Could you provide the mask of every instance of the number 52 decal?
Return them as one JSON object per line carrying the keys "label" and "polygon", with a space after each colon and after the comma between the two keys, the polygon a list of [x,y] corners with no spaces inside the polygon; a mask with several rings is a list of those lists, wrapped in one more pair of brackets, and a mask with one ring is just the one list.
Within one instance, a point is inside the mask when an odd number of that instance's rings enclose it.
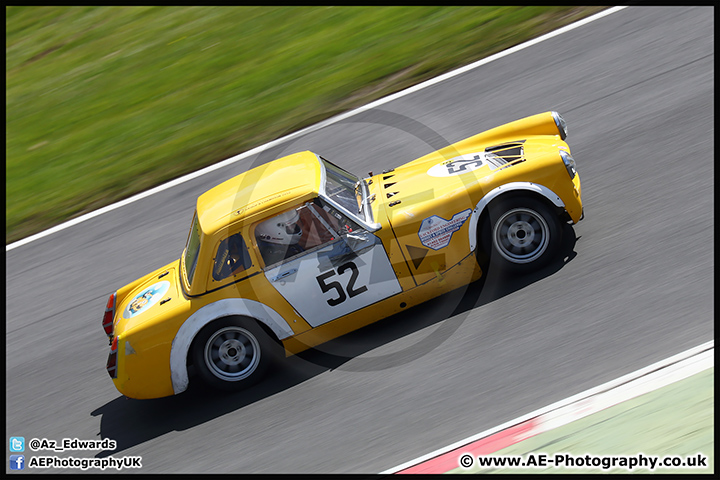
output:
{"label": "number 52 decal", "polygon": [[336,271],[332,270],[328,271],[316,277],[316,279],[323,293],[333,290],[337,291],[338,297],[328,299],[327,302],[330,306],[335,306],[344,302],[348,297],[352,298],[368,290],[367,286],[363,285],[356,288],[355,283],[359,274],[357,265],[353,262],[348,262],[337,268],[337,274],[341,276],[346,270],[351,269],[351,275],[346,288],[347,292],[347,297],[341,284],[337,281],[331,281],[326,283],[326,279],[336,275]]}

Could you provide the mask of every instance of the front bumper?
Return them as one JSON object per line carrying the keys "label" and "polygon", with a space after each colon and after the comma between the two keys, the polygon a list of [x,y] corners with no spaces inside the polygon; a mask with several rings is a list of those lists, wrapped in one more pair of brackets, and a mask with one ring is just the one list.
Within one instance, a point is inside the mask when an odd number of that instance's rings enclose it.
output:
{"label": "front bumper", "polygon": [[574,224],[576,224],[584,218],[584,207],[582,201],[582,193],[580,177],[577,172],[575,176],[572,180],[572,197],[568,193],[563,200],[565,204],[565,208]]}

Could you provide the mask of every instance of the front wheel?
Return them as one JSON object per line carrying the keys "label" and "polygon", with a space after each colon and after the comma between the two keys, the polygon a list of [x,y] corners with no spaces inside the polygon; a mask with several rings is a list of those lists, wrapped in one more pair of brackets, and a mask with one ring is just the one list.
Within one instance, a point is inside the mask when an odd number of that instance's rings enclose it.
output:
{"label": "front wheel", "polygon": [[515,197],[498,202],[490,206],[488,217],[484,223],[482,235],[485,251],[490,253],[490,261],[503,269],[521,272],[535,271],[548,263],[556,255],[561,243],[561,227],[559,218],[553,210],[539,200],[528,197]]}
{"label": "front wheel", "polygon": [[256,322],[246,318],[229,318],[216,321],[203,328],[196,339],[193,351],[193,361],[202,380],[211,387],[231,391],[239,391],[257,383],[265,374],[273,361],[277,358],[279,347]]}

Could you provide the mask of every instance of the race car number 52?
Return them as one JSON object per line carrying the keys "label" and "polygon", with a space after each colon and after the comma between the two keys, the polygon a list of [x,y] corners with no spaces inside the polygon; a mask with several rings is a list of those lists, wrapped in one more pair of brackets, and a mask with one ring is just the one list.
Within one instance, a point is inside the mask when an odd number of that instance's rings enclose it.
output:
{"label": "race car number 52", "polygon": [[[328,271],[316,277],[317,282],[324,293],[334,289],[337,293],[339,297],[327,299],[327,303],[331,306],[336,306],[344,302],[348,297],[352,298],[368,290],[367,286],[363,285],[356,288],[355,284],[359,273],[358,268],[354,262],[348,262],[337,268],[337,272],[333,270]],[[342,275],[348,268],[352,271],[346,288],[347,296],[341,284],[337,281],[332,281],[325,283],[327,279],[337,274]]]}

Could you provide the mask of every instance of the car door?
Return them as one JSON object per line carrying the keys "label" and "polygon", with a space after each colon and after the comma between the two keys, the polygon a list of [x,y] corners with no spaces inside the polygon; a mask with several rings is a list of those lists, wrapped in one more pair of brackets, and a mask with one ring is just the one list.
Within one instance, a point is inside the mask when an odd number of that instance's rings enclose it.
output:
{"label": "car door", "polygon": [[[262,250],[263,240],[260,227],[256,227],[256,235],[261,255],[266,262],[265,275],[270,283],[313,328],[401,292],[401,288],[381,241],[374,235],[325,202],[318,199],[295,209],[297,215],[282,214],[284,219],[290,217],[297,219],[298,227],[282,224],[286,231],[301,238],[287,247],[283,260],[278,260],[278,245],[271,246],[272,252]],[[281,224],[269,219],[270,225]]]}

